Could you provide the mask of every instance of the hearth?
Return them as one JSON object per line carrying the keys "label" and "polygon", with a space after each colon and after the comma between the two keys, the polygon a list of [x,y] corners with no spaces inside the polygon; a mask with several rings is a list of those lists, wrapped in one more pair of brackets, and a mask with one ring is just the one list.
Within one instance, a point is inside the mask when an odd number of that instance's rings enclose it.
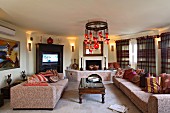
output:
{"label": "hearth", "polygon": [[92,70],[88,67],[91,65],[92,65],[95,66],[93,65],[99,66],[98,70],[101,70],[102,68],[102,60],[86,60],[86,70]]}

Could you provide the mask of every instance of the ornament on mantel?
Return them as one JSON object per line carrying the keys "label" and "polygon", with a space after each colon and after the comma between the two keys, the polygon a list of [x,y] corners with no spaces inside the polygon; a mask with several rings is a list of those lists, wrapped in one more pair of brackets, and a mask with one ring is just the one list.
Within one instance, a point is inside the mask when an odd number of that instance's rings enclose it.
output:
{"label": "ornament on mantel", "polygon": [[47,40],[48,45],[49,44],[52,44],[53,42],[53,40],[50,36]]}

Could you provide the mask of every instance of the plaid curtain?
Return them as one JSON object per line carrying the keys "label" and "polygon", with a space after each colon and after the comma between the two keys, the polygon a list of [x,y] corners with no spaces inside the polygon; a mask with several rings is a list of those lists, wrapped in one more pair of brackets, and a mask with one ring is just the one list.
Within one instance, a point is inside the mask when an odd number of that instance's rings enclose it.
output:
{"label": "plaid curtain", "polygon": [[161,36],[161,61],[162,59],[161,63],[161,67],[162,73],[170,73],[170,32],[166,33],[162,33]]}
{"label": "plaid curtain", "polygon": [[156,67],[155,52],[155,42],[153,37],[151,36],[146,36],[148,37],[143,37],[137,38],[137,67],[145,70],[145,72],[156,73]]}
{"label": "plaid curtain", "polygon": [[116,41],[116,45],[117,57],[117,61],[120,65],[121,68],[125,68],[128,64],[129,66],[129,39],[127,40],[120,40]]}

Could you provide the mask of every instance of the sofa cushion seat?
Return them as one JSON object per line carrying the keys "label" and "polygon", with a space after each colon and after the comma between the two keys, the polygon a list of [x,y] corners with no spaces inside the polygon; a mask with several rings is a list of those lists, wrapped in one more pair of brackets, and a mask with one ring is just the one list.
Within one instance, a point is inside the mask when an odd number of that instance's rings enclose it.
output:
{"label": "sofa cushion seat", "polygon": [[131,95],[130,96],[131,101],[132,100],[135,105],[136,103],[136,107],[137,105],[139,109],[144,112],[148,112],[148,103],[149,97],[153,94],[151,93],[147,93],[143,91],[132,91]]}
{"label": "sofa cushion seat", "polygon": [[138,86],[135,84],[131,82],[121,82],[121,85],[125,86],[127,88],[131,91],[141,91],[142,89]]}
{"label": "sofa cushion seat", "polygon": [[115,83],[120,89],[120,83],[123,82],[127,82],[127,80],[126,79],[118,78],[117,78],[113,76],[112,81],[113,79],[113,83]]}
{"label": "sofa cushion seat", "polygon": [[60,80],[54,83],[48,83],[53,86],[59,86],[57,85],[61,86],[64,86],[64,89],[66,85],[67,87],[68,79],[62,79],[64,80]]}

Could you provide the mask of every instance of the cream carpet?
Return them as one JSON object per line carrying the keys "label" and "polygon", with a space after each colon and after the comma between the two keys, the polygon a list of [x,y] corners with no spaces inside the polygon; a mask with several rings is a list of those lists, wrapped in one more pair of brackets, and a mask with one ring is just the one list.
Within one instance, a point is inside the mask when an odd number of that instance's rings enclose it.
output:
{"label": "cream carpet", "polygon": [[130,100],[125,94],[114,85],[110,82],[104,82],[106,89],[105,102],[103,105],[101,102],[101,95],[97,94],[93,94],[85,95],[83,97],[82,104],[79,104],[78,87],[79,83],[77,82],[69,82],[68,86],[64,93],[62,97],[56,105],[56,106],[53,111],[47,110],[13,110],[10,108],[10,104],[9,100],[5,100],[5,104],[0,109],[0,113],[118,113],[118,112],[108,109],[109,106],[113,104],[119,104],[124,105],[129,108],[127,112],[125,113],[141,113],[141,112]]}

